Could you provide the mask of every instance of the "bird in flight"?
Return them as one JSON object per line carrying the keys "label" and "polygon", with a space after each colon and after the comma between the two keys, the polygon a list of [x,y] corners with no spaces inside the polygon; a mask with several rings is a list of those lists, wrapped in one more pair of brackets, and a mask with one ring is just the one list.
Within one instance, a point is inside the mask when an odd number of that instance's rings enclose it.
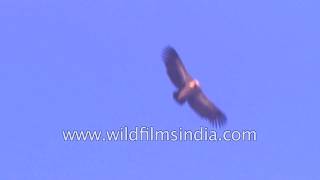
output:
{"label": "bird in flight", "polygon": [[212,102],[208,99],[201,89],[200,84],[198,80],[192,78],[187,71],[182,62],[178,54],[174,48],[169,46],[164,49],[163,54],[163,60],[165,64],[167,73],[172,83],[176,86],[177,90],[173,94],[174,99],[182,106],[186,101],[190,105],[193,110],[203,118],[208,120],[215,126],[221,126],[226,123],[226,117],[224,113]]}

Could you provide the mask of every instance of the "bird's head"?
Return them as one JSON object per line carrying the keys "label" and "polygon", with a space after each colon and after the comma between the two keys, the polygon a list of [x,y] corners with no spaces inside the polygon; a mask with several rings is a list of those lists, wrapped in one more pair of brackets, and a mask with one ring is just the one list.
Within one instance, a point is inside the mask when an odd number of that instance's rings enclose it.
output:
{"label": "bird's head", "polygon": [[195,80],[190,81],[188,85],[190,88],[195,88],[200,87],[200,84],[198,80],[194,79]]}

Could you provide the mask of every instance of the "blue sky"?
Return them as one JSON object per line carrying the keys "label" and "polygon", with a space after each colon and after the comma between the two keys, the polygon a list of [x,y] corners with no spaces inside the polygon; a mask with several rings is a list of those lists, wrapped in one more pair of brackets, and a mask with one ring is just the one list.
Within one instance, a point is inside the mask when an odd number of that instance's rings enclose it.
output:
{"label": "blue sky", "polygon": [[[29,1],[5,0],[0,2],[1,38],[0,68],[1,146],[1,179],[160,179],[291,179],[320,179],[318,172],[320,146],[317,132],[319,127],[320,75],[320,46],[319,1],[307,1],[272,0],[264,1],[145,1],[72,0],[68,1]],[[65,142],[60,132],[64,129],[100,130],[117,129],[123,126],[151,126],[161,129],[175,129],[179,127],[194,129],[211,124],[199,118],[188,106],[178,106],[172,98],[173,86],[166,75],[160,52],[167,45],[172,45],[178,51],[190,73],[201,82],[204,92],[227,114],[228,122],[219,132],[228,129],[252,129],[257,131],[258,138],[257,142],[111,142],[107,143]]]}

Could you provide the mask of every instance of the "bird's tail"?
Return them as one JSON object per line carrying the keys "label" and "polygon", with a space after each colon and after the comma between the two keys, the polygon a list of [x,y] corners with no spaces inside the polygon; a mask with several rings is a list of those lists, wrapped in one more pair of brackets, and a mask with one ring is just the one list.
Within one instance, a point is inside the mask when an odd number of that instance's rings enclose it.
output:
{"label": "bird's tail", "polygon": [[180,91],[177,91],[173,93],[173,96],[176,101],[181,105],[185,103],[186,100],[184,99],[180,99],[178,98],[179,92]]}

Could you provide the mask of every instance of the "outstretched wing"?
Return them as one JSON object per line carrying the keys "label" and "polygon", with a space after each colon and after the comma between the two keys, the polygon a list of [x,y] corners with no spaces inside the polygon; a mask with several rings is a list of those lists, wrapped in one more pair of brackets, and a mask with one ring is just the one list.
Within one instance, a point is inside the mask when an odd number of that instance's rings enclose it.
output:
{"label": "outstretched wing", "polygon": [[201,90],[200,88],[199,91],[195,93],[188,98],[188,102],[191,107],[202,117],[207,119],[216,126],[222,126],[226,121],[226,117],[223,112],[216,107],[205,95]]}
{"label": "outstretched wing", "polygon": [[177,53],[174,48],[173,48],[169,46],[165,48],[163,52],[163,59],[165,63],[167,72],[168,75],[173,84],[178,88],[180,88],[184,86],[186,82],[190,81],[192,78],[188,73]]}

